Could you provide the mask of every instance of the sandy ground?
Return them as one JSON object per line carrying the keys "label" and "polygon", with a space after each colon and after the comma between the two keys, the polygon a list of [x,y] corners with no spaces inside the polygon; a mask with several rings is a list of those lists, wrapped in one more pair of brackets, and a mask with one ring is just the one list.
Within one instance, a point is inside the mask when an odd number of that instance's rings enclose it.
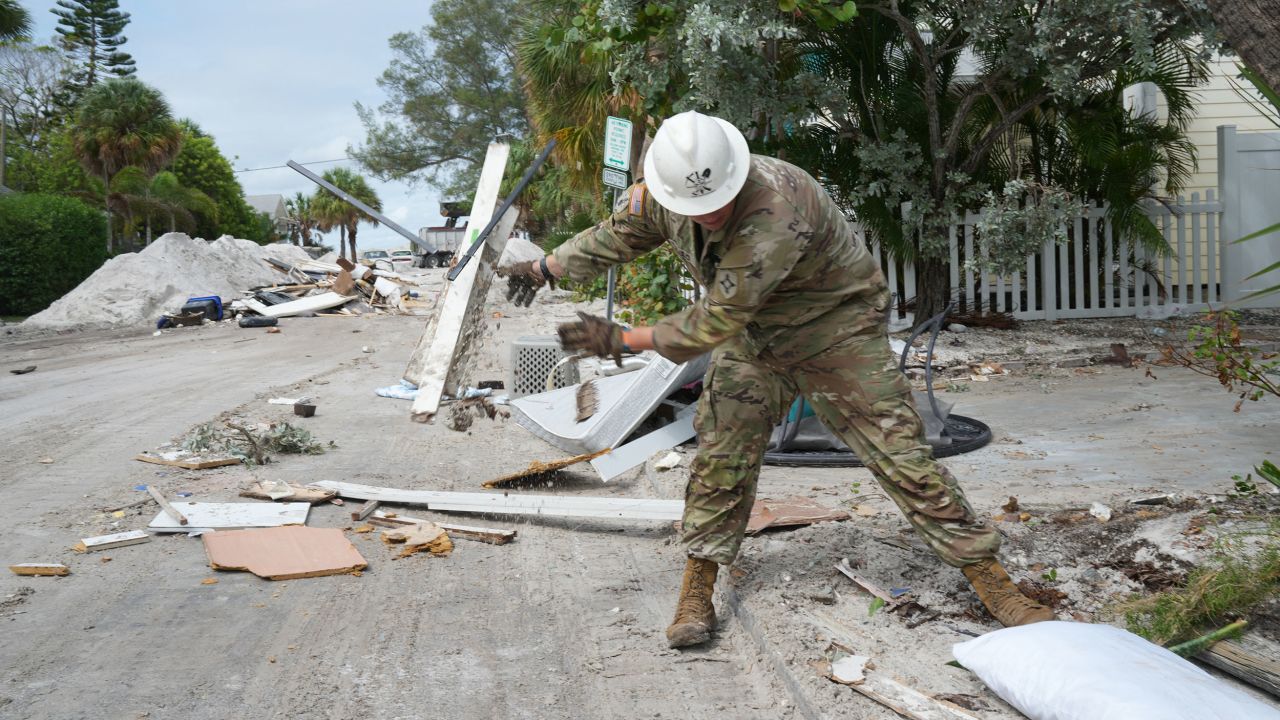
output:
{"label": "sandy ground", "polygon": [[[194,500],[231,501],[253,479],[344,480],[392,487],[475,491],[484,480],[560,454],[513,423],[478,421],[467,435],[408,421],[408,403],[373,396],[374,387],[396,383],[426,322],[420,317],[286,319],[279,334],[220,325],[171,331],[14,335],[0,342],[0,369],[37,365],[28,375],[0,374],[0,451],[7,522],[0,558],[10,562],[63,562],[73,570],[65,579],[0,576],[0,716],[31,718],[352,718],[897,717],[877,704],[820,676],[832,640],[875,657],[877,667],[928,693],[958,695],[982,718],[1020,717],[963,670],[946,666],[952,644],[997,627],[979,608],[962,577],[922,547],[864,469],[765,468],[759,484],[762,496],[804,495],[854,512],[854,520],[750,538],[717,598],[723,621],[718,638],[705,650],[667,650],[662,633],[673,609],[683,557],[671,526],[659,523],[452,515],[450,521],[516,528],[520,538],[503,547],[458,540],[451,557],[398,559],[372,535],[348,534],[371,565],[365,574],[278,582],[209,569],[200,540],[178,535],[98,554],[78,555],[69,549],[81,537],[144,527],[157,510],[149,504],[116,519],[101,510],[140,499],[136,485],[151,484],[170,495],[191,491]],[[1061,617],[1105,621],[1110,604],[1143,587],[1124,573],[1140,560],[1175,574],[1205,550],[1207,537],[1185,533],[1215,500],[1242,521],[1255,510],[1224,499],[1233,475],[1274,454],[1280,405],[1264,401],[1232,413],[1232,399],[1210,380],[1171,368],[1059,367],[1054,362],[1102,351],[1116,333],[1138,346],[1136,328],[1089,332],[1051,353],[1042,348],[1065,333],[1035,325],[1005,340],[1041,350],[977,353],[1029,364],[985,383],[958,379],[946,398],[992,426],[996,440],[983,450],[947,460],[982,514],[995,515],[1012,495],[1032,519],[999,522],[1014,578],[1067,594],[1058,604]],[[193,472],[147,465],[130,459],[227,414],[254,421],[294,419],[267,398],[302,393],[317,399],[317,416],[297,422],[336,448],[318,456],[279,456],[268,466]],[[504,378],[511,336],[544,333],[577,308],[545,297],[526,310],[495,303],[476,379]],[[562,494],[679,498],[687,475],[689,447],[681,467],[666,473],[646,467],[603,486],[589,469],[563,473],[553,486],[526,491]],[[940,617],[910,629],[904,615],[869,611],[869,597],[830,569],[842,557],[885,587],[907,587]],[[350,504],[313,508],[309,525],[349,527]],[[1128,500],[1168,492],[1192,499],[1184,505],[1138,510]],[[1082,511],[1097,501],[1114,508],[1115,518],[1104,525]],[[985,331],[943,335],[975,347]]]}

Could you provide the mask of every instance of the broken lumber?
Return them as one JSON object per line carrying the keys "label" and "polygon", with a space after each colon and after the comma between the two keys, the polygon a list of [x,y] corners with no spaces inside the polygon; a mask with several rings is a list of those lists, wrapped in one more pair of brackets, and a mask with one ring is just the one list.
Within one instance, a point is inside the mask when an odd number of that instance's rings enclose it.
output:
{"label": "broken lumber", "polygon": [[362,505],[360,509],[351,513],[352,521],[354,522],[363,521],[380,506],[380,502],[376,500],[368,500]]}
{"label": "broken lumber", "polygon": [[402,549],[395,559],[408,557],[424,550],[435,556],[447,556],[453,551],[453,545],[448,533],[436,524],[428,521],[423,521],[409,525],[405,525],[382,531],[381,536],[383,542],[389,545],[403,545]]}
{"label": "broken lumber", "polygon": [[355,295],[342,295],[331,291],[308,296],[295,300],[269,306],[253,298],[244,298],[240,301],[251,310],[265,317],[273,317],[278,318],[289,317],[336,307],[355,299]]}
{"label": "broken lumber", "polygon": [[630,498],[600,497],[565,497],[561,496],[405,490],[333,481],[320,481],[312,485],[322,488],[332,489],[345,498],[379,501],[394,504],[420,505],[432,510],[476,513],[536,515],[670,521],[678,520],[683,514],[684,501]]}
{"label": "broken lumber", "polygon": [[[504,545],[515,539],[518,533],[514,530],[507,530],[441,523],[434,523],[452,536],[498,545]],[[379,512],[374,512],[368,519],[369,523],[390,527],[419,524],[429,521],[420,519]]]}
{"label": "broken lumber", "polygon": [[238,458],[220,458],[205,460],[186,460],[168,459],[143,453],[138,455],[133,459],[144,462],[193,470],[199,470],[239,464],[243,461]]}
{"label": "broken lumber", "polygon": [[1245,635],[1238,639],[1220,641],[1194,656],[1196,660],[1212,666],[1276,697],[1280,697],[1280,646],[1256,635]]}
{"label": "broken lumber", "polygon": [[490,489],[505,487],[536,479],[540,476],[554,472],[582,462],[590,461],[611,451],[607,448],[598,452],[582,454],[549,462],[532,461],[526,469],[519,471],[482,483],[482,487]]}
{"label": "broken lumber", "polygon": [[188,525],[188,518],[176,509],[164,498],[162,494],[151,486],[147,485],[147,491],[162,509],[163,513],[175,520],[181,525]]}
{"label": "broken lumber", "polygon": [[[403,378],[421,389],[410,410],[415,421],[430,422],[438,411],[444,394],[463,384],[457,376],[461,368],[455,368],[471,344],[471,335],[466,332],[469,321],[475,317],[475,310],[483,305],[498,261],[518,215],[518,210],[509,209],[501,218],[480,252],[480,257],[467,264],[453,280],[446,283],[438,303],[438,308],[411,357]],[[511,147],[505,143],[492,143],[488,146],[472,205],[472,214],[479,222],[490,223],[500,203],[499,192]],[[464,248],[478,239],[481,228],[478,223],[467,231]]]}
{"label": "broken lumber", "polygon": [[85,553],[110,549],[148,542],[151,540],[151,536],[140,530],[131,531],[100,536],[85,538],[78,542],[73,548],[77,552]]}
{"label": "broken lumber", "polygon": [[887,607],[891,608],[898,603],[900,599],[895,599],[891,594],[872,582],[854,572],[844,561],[833,567],[858,585],[867,592],[877,598],[885,602]]}
{"label": "broken lumber", "polygon": [[60,564],[34,563],[21,563],[23,564],[10,565],[9,568],[13,573],[22,576],[64,576],[69,575],[69,569],[66,565]]}

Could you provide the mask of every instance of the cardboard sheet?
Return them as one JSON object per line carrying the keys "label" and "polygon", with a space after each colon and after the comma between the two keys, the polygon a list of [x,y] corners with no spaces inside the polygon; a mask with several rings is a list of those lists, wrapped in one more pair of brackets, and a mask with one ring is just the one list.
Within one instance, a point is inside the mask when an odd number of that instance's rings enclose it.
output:
{"label": "cardboard sheet", "polygon": [[244,570],[269,580],[283,580],[351,573],[368,567],[366,561],[340,530],[335,528],[313,528],[302,526],[282,527],[208,533],[202,537],[210,565],[214,570]]}

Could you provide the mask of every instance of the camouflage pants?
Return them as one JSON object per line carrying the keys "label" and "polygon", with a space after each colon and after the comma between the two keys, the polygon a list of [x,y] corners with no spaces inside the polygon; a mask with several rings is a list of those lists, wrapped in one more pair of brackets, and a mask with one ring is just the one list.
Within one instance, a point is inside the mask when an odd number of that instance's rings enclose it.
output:
{"label": "camouflage pants", "polygon": [[826,426],[852,448],[923,539],[946,563],[958,567],[994,556],[1000,545],[1000,534],[976,516],[952,474],[934,460],[905,378],[890,362],[891,353],[883,330],[843,341],[813,357],[783,368],[767,353],[756,359],[738,339],[720,346],[713,355],[695,417],[699,445],[686,491],[682,538],[690,555],[729,565],[736,557],[747,525],[763,457],[772,430],[798,393],[805,395]]}

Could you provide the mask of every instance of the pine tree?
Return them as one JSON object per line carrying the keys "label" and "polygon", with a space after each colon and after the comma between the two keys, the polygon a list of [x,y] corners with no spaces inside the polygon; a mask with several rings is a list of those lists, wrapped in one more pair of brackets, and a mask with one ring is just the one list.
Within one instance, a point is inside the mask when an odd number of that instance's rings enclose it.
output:
{"label": "pine tree", "polygon": [[118,0],[57,0],[56,7],[50,10],[59,18],[56,32],[60,35],[64,50],[77,61],[80,67],[72,74],[73,95],[77,98],[107,76],[128,77],[136,72],[134,58],[118,49],[128,41],[121,33],[130,20],[130,14],[118,10]]}

